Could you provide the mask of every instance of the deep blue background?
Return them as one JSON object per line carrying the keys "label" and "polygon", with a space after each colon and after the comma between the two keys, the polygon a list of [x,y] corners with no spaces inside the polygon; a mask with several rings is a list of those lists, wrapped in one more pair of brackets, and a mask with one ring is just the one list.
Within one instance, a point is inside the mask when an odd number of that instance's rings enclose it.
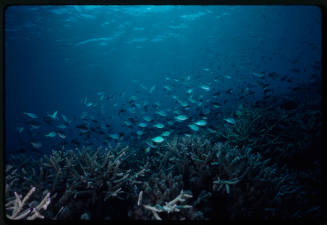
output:
{"label": "deep blue background", "polygon": [[[312,70],[312,64],[321,60],[321,16],[319,7],[303,6],[9,6],[5,12],[5,88],[6,136],[7,150],[15,149],[18,137],[17,127],[25,126],[26,117],[22,112],[30,112],[42,116],[57,110],[70,118],[86,110],[80,100],[86,96],[90,99],[96,98],[96,92],[104,91],[108,94],[117,94],[124,90],[131,95],[135,94],[136,84],[131,80],[137,80],[149,88],[156,83],[158,89],[151,97],[153,101],[164,101],[164,92],[160,88],[167,73],[170,77],[181,78],[199,75],[202,82],[212,83],[215,78],[221,80],[216,85],[217,89],[231,87],[246,87],[254,78],[252,72],[274,72],[291,77],[293,82],[288,84],[276,82],[272,84],[281,95],[288,94],[291,86],[302,82],[306,83],[321,76],[319,69]],[[296,73],[289,72],[295,67],[291,60],[297,60],[296,67],[302,72]],[[230,75],[233,79],[224,79],[226,75]],[[199,85],[199,81],[194,81],[195,88]],[[210,68],[210,72],[205,72],[203,68]]]}

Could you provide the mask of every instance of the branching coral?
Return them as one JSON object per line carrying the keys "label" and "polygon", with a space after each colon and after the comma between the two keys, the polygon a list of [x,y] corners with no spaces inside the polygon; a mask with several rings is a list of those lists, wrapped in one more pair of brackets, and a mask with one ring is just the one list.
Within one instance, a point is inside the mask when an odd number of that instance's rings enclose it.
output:
{"label": "branching coral", "polygon": [[15,192],[14,191],[15,197],[15,199],[10,201],[6,203],[6,210],[8,211],[12,210],[11,215],[7,214],[7,218],[13,220],[20,220],[22,219],[33,220],[37,218],[44,219],[44,216],[40,214],[40,209],[46,210],[51,201],[50,195],[49,191],[36,207],[30,208],[31,207],[26,208],[27,202],[30,198],[33,193],[35,192],[36,188],[34,187],[33,186],[23,199],[20,195]]}
{"label": "branching coral", "polygon": [[[143,220],[178,220],[215,219],[223,218],[232,219],[250,219],[260,215],[262,219],[277,218],[281,215],[280,205],[295,198],[300,201],[305,194],[300,187],[296,187],[295,179],[285,167],[279,167],[250,146],[231,142],[217,142],[204,136],[197,135],[189,137],[181,136],[175,136],[149,154],[144,157],[140,157],[131,164],[126,161],[135,151],[129,147],[99,148],[95,150],[87,147],[71,150],[57,150],[39,160],[20,168],[8,164],[6,168],[6,198],[8,214],[8,218],[16,219],[21,218],[27,219],[42,218],[40,211],[45,204],[44,201],[39,208],[33,203],[35,210],[24,207],[14,209],[14,206],[24,205],[34,191],[34,188],[23,198],[17,195],[15,199],[8,196],[15,191],[22,193],[28,191],[25,189],[39,183],[38,189],[49,190],[54,193],[50,200],[56,204],[50,204],[44,217],[54,219],[75,219],[88,218],[95,219],[122,218],[114,215],[121,212],[124,218]],[[302,209],[302,211],[292,208],[287,209],[283,208],[284,216],[290,215],[297,217],[300,212],[317,212],[317,210]],[[191,190],[186,192],[180,190]]]}
{"label": "branching coral", "polygon": [[[182,189],[180,193],[175,199],[172,200],[172,201],[164,203],[166,204],[162,206],[158,204],[154,206],[147,205],[143,205],[144,208],[151,211],[152,212],[155,219],[158,220],[162,220],[160,216],[159,217],[158,212],[164,212],[168,213],[175,212],[180,212],[180,209],[183,209],[192,208],[192,205],[177,205],[178,202],[183,202],[187,200],[188,198],[192,198],[193,196],[190,194],[184,193]],[[140,202],[140,201],[141,200],[137,201]]]}

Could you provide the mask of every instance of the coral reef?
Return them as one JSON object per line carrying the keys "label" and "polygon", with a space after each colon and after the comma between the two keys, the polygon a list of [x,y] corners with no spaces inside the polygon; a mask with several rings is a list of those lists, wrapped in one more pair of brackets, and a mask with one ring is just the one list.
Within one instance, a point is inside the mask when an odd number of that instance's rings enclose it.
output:
{"label": "coral reef", "polygon": [[33,193],[35,192],[36,188],[33,186],[30,190],[22,200],[22,196],[14,192],[15,196],[14,200],[7,199],[6,208],[7,211],[12,211],[11,215],[7,214],[7,218],[13,220],[18,220],[22,219],[33,220],[37,218],[45,219],[44,218],[44,216],[40,214],[40,209],[46,210],[51,201],[50,195],[49,191],[43,198],[40,203],[35,206],[34,206],[36,202],[34,201],[28,204],[27,203]]}
{"label": "coral reef", "polygon": [[[208,220],[249,220],[253,219],[270,220],[279,220],[321,218],[321,192],[318,188],[321,184],[317,177],[321,176],[319,171],[320,162],[314,161],[315,168],[298,171],[282,163],[278,159],[285,159],[283,152],[294,150],[294,154],[298,154],[306,148],[309,136],[295,142],[295,135],[319,130],[319,114],[298,114],[296,120],[289,119],[289,113],[276,119],[272,116],[278,114],[267,111],[252,111],[244,107],[238,111],[235,125],[225,124],[225,130],[209,137],[198,134],[193,136],[173,135],[149,152],[140,151],[144,146],[133,145],[124,147],[119,143],[114,147],[108,146],[95,149],[87,146],[73,149],[57,149],[39,159],[25,157],[26,154],[16,154],[11,157],[6,165],[6,212],[8,219],[16,220],[20,219],[83,220]],[[289,127],[293,125],[297,131],[286,133],[280,131],[285,126]],[[307,125],[294,121],[311,120]],[[27,193],[23,199],[18,193]]]}

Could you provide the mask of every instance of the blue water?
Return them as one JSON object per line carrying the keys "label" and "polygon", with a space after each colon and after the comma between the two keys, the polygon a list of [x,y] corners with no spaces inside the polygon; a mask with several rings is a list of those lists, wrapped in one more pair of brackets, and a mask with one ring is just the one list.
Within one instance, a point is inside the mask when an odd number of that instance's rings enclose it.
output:
{"label": "blue water", "polygon": [[[286,96],[291,93],[291,88],[303,83],[309,84],[320,79],[321,41],[321,33],[320,8],[311,6],[145,6],[9,6],[5,12],[5,37],[6,151],[16,150],[21,147],[17,140],[25,139],[24,146],[29,149],[28,143],[30,139],[43,141],[45,151],[50,147],[47,142],[57,143],[61,140],[42,137],[54,128],[43,126],[27,134],[29,127],[25,124],[29,119],[23,112],[35,113],[41,118],[57,110],[61,120],[61,113],[77,124],[82,112],[100,113],[102,118],[106,118],[117,131],[128,131],[118,127],[125,119],[118,116],[112,105],[116,102],[118,108],[128,109],[128,99],[133,95],[149,103],[160,102],[161,108],[173,110],[179,105],[172,100],[172,96],[186,96],[185,91],[189,88],[194,88],[194,95],[203,95],[206,99],[216,91],[223,91],[234,87],[232,95],[225,94],[222,115],[230,115],[241,103],[239,89],[249,88],[256,93],[246,98],[249,103],[262,98],[262,87],[259,86],[253,73],[277,73],[279,78],[286,75],[290,82],[267,78],[275,96]],[[85,97],[99,104],[93,109],[87,108],[81,101]],[[99,101],[98,92],[104,92],[106,96],[114,96],[108,101]],[[169,77],[181,80],[173,86],[164,77]],[[210,93],[199,89],[200,84],[210,85]],[[169,93],[162,88],[165,84],[174,89]],[[17,127],[26,127],[20,135],[17,131]],[[151,95],[148,91],[153,85],[157,86]],[[190,81],[182,82],[187,76],[191,77]],[[148,90],[140,89],[140,84],[144,85]],[[300,72],[294,72],[291,68],[296,68]],[[67,132],[68,138],[72,136]]]}
{"label": "blue water", "polygon": [[[322,214],[320,179],[322,141],[321,100],[321,10],[314,6],[88,6],[30,6],[9,6],[5,12],[5,154],[8,163],[6,187],[10,187],[6,196],[14,197],[13,192],[24,193],[39,180],[36,200],[41,197],[41,193],[51,189],[52,202],[45,217],[52,219],[80,219],[85,213],[93,219],[154,219],[153,215],[137,203],[140,191],[144,190],[144,204],[160,204],[179,194],[181,189],[193,192],[192,209],[181,210],[208,219],[255,219],[320,218]],[[117,146],[129,146],[125,157],[114,161],[115,168],[112,177],[105,166],[98,170],[101,160],[91,166],[91,170],[100,177],[93,194],[60,201],[76,183],[75,194],[83,192],[84,176],[91,180],[85,190],[92,186],[93,173],[86,174],[81,164],[82,156],[72,157],[73,163],[61,170],[51,168],[45,156],[53,150],[69,150],[86,149],[90,152],[99,147]],[[150,165],[139,183],[125,182],[118,197],[113,195],[108,204],[103,202],[107,190],[118,174],[137,173],[143,164]],[[157,177],[173,186],[154,200],[152,191],[161,192],[163,188],[151,184]],[[194,136],[189,145],[181,142],[179,149],[165,145],[175,137]],[[226,167],[223,157],[234,161],[242,158],[232,175]],[[182,218],[187,215],[159,212],[163,219]],[[226,181],[225,189],[217,186],[221,175],[222,180],[230,179],[232,194]],[[268,121],[250,121],[252,111]],[[39,169],[39,161],[24,161],[32,156],[45,162]],[[248,168],[246,176],[240,176],[244,164]],[[158,167],[157,163],[163,161],[169,166]],[[100,148],[117,153],[115,148]],[[71,211],[60,213],[64,206]],[[201,157],[212,157],[207,160],[196,160]],[[232,135],[222,135],[228,131],[233,131]],[[202,148],[201,142],[211,143]],[[122,162],[118,171],[115,165]],[[159,122],[165,128],[158,128]],[[152,121],[145,121],[148,116]],[[165,154],[166,159],[159,158]]]}

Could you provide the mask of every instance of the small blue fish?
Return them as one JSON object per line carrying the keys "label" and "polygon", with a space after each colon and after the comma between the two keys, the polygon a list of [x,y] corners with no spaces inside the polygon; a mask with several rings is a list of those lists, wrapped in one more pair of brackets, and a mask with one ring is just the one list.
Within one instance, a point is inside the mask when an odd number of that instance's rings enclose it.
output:
{"label": "small blue fish", "polygon": [[184,121],[188,119],[188,117],[184,115],[177,115],[179,116],[175,116],[175,119],[178,121]]}
{"label": "small blue fish", "polygon": [[90,102],[85,105],[88,107],[90,107],[94,105],[92,104],[94,103]]}
{"label": "small blue fish", "polygon": [[166,117],[167,116],[166,112],[162,111],[159,111],[155,113],[161,116]]}
{"label": "small blue fish", "polygon": [[152,138],[152,141],[155,143],[160,143],[164,141],[164,138],[160,136],[156,136],[158,137]]}
{"label": "small blue fish", "polygon": [[58,120],[57,115],[58,111],[56,111],[52,114],[48,114],[49,117],[55,120]]}
{"label": "small blue fish", "polygon": [[19,127],[21,128],[17,128],[18,132],[21,133],[22,133],[22,132],[24,129],[24,127]]}
{"label": "small blue fish", "polygon": [[160,123],[158,123],[153,126],[160,129],[164,128],[164,125]]}
{"label": "small blue fish", "polygon": [[32,130],[33,129],[37,129],[41,127],[38,125],[31,125]]}
{"label": "small blue fish", "polygon": [[110,134],[109,137],[113,139],[118,140],[119,138],[118,134]]}
{"label": "small blue fish", "polygon": [[56,132],[51,132],[46,135],[44,136],[48,137],[51,137],[52,138],[56,136]]}
{"label": "small blue fish", "polygon": [[143,119],[148,122],[152,121],[152,118],[148,116],[144,116]]}
{"label": "small blue fish", "polygon": [[199,127],[194,124],[190,124],[187,126],[190,126],[188,127],[194,131],[198,131],[199,129]]}
{"label": "small blue fish", "polygon": [[66,125],[62,124],[56,126],[61,129],[65,129],[66,127]]}
{"label": "small blue fish", "polygon": [[166,131],[162,133],[161,136],[168,137],[170,135],[170,131]]}
{"label": "small blue fish", "polygon": [[235,125],[235,120],[232,118],[227,118],[223,120],[230,124]]}
{"label": "small blue fish", "polygon": [[200,126],[204,126],[208,123],[204,120],[200,120],[196,122],[193,124]]}
{"label": "small blue fish", "polygon": [[32,113],[28,113],[25,112],[23,113],[31,118],[36,119],[38,118],[38,116]]}
{"label": "small blue fish", "polygon": [[143,128],[147,127],[147,124],[142,122],[138,124],[138,126]]}
{"label": "small blue fish", "polygon": [[67,117],[63,114],[62,115],[63,120],[67,123],[71,123],[70,122]]}
{"label": "small blue fish", "polygon": [[31,142],[31,144],[33,147],[34,148],[38,149],[42,147],[42,143],[40,142]]}
{"label": "small blue fish", "polygon": [[151,93],[155,90],[156,86],[157,85],[153,85],[150,90],[149,93]]}
{"label": "small blue fish", "polygon": [[63,139],[67,138],[65,137],[67,136],[63,134],[58,132],[58,136]]}
{"label": "small blue fish", "polygon": [[206,85],[201,85],[200,88],[208,92],[209,90],[210,92],[210,87]]}
{"label": "small blue fish", "polygon": [[171,91],[171,88],[169,86],[165,85],[164,88],[165,90],[170,91]]}

